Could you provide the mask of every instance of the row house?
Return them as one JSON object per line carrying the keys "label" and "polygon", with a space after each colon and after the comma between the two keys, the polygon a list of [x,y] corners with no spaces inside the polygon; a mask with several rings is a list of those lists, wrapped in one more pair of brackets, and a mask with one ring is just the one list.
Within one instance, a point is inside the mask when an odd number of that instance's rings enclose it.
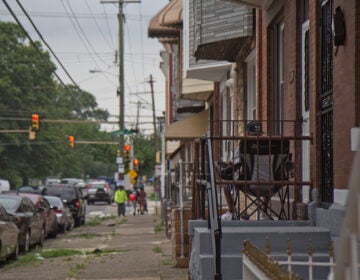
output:
{"label": "row house", "polygon": [[[209,218],[205,209],[211,205],[200,201],[204,196],[197,181],[209,177],[205,173],[218,172],[215,177],[218,186],[217,203],[220,217],[228,210],[231,220],[259,220],[264,218],[272,220],[307,220],[313,226],[328,228],[332,237],[338,238],[346,203],[351,166],[360,136],[360,100],[357,55],[360,47],[357,30],[360,26],[360,4],[353,0],[172,0],[151,19],[147,35],[158,39],[164,47],[161,67],[166,78],[165,150],[167,163],[166,168],[164,199],[172,214],[166,217],[169,224],[169,234],[174,240],[174,256],[179,261],[185,257],[185,266],[189,260],[191,247],[187,219],[200,219]],[[248,185],[254,176],[236,182],[226,179],[222,182],[222,169],[209,170],[208,164],[215,166],[217,162],[235,162],[236,147],[245,147],[239,143],[267,143],[269,152],[279,142],[278,154],[288,154],[289,169],[286,177],[277,178],[282,184],[285,178],[288,182],[285,194],[281,195],[276,183],[275,165],[264,163],[272,174],[266,186],[276,186],[270,190],[279,193],[279,197],[272,195],[259,195],[260,183],[253,183],[255,191],[249,194],[250,206],[247,206]],[[210,159],[202,143],[210,143],[213,154]],[[257,196],[268,197],[270,201],[263,199],[258,203],[251,199]],[[180,229],[176,229],[176,217],[181,217]],[[259,167],[259,148],[255,157]],[[270,155],[268,161],[273,161],[277,155]],[[251,129],[255,124],[255,133]]]}

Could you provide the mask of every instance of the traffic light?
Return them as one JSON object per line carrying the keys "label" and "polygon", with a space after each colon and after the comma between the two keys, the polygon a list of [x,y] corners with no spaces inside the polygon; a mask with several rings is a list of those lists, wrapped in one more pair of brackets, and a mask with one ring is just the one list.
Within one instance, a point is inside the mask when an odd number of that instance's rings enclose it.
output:
{"label": "traffic light", "polygon": [[127,144],[124,147],[125,152],[124,155],[124,161],[125,169],[127,172],[129,168],[130,158],[130,154],[131,146]]}
{"label": "traffic light", "polygon": [[68,144],[70,148],[74,148],[74,136],[68,136]]}
{"label": "traffic light", "polygon": [[34,132],[40,131],[39,130],[39,115],[37,114],[32,114],[31,130]]}
{"label": "traffic light", "polygon": [[133,169],[136,171],[138,171],[139,167],[139,160],[135,158],[134,160],[133,158]]}

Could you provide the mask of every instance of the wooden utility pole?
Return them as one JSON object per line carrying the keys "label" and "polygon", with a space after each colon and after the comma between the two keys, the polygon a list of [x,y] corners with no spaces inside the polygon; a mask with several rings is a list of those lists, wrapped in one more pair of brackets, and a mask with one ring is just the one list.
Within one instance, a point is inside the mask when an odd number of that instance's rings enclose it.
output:
{"label": "wooden utility pole", "polygon": [[[118,35],[119,47],[118,45],[119,50],[118,54],[119,58],[119,86],[118,90],[119,100],[119,128],[120,132],[119,139],[119,145],[120,157],[123,158],[124,152],[124,106],[125,99],[124,96],[125,92],[124,91],[124,41],[123,24],[124,20],[123,9],[123,3],[141,3],[141,0],[102,0],[101,3],[112,3],[118,4],[118,18],[119,30]],[[123,180],[123,172],[118,172],[120,173],[119,180]]]}
{"label": "wooden utility pole", "polygon": [[155,107],[154,94],[153,83],[154,83],[151,73],[150,76],[150,80],[149,80],[151,91],[152,105],[153,117],[154,135],[154,139],[155,151],[157,154],[158,150],[158,144],[157,133],[156,124]]}

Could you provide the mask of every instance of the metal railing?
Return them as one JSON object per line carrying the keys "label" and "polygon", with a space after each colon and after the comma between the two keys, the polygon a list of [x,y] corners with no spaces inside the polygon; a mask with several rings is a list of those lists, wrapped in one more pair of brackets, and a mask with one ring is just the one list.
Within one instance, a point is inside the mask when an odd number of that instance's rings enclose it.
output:
{"label": "metal railing", "polygon": [[270,241],[268,238],[266,242],[266,247],[264,251],[262,251],[257,248],[248,241],[245,241],[243,250],[244,258],[243,264],[244,268],[243,273],[243,279],[247,279],[248,275],[261,275],[261,278],[254,277],[251,279],[301,279],[301,277],[294,272],[295,267],[303,267],[307,274],[306,279],[312,280],[320,278],[314,274],[315,268],[323,267],[324,268],[328,268],[328,275],[334,274],[335,260],[333,242],[331,241],[329,245],[329,250],[327,260],[319,261],[320,260],[315,261],[312,241],[309,240],[307,255],[304,260],[298,260],[299,256],[293,256],[292,253],[291,244],[290,240],[287,240],[286,250],[287,260],[282,260],[278,259],[278,251],[277,253],[277,257],[271,254]]}

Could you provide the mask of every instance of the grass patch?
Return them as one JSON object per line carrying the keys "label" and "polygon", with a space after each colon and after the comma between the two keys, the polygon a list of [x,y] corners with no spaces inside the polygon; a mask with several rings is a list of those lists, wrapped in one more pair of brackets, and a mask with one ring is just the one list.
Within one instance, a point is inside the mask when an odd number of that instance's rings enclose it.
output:
{"label": "grass patch", "polygon": [[131,250],[127,249],[113,249],[106,248],[97,250],[94,251],[86,254],[96,254],[94,255],[99,256],[107,254],[118,253],[128,252]]}
{"label": "grass patch", "polygon": [[154,228],[154,232],[157,233],[161,231],[163,231],[164,227],[164,223],[162,219],[160,222],[161,223],[156,224]]}
{"label": "grass patch", "polygon": [[91,239],[96,237],[100,237],[101,236],[100,234],[92,233],[81,233],[79,234],[72,234],[67,236],[67,238],[78,238]]}
{"label": "grass patch", "polygon": [[16,266],[20,265],[24,265],[24,266],[37,263],[41,263],[44,259],[47,259],[61,257],[66,257],[70,258],[75,255],[79,255],[83,254],[82,251],[73,249],[63,249],[45,250],[41,250],[37,249],[35,250],[30,252],[25,255],[19,257],[18,261],[16,262]]}
{"label": "grass patch", "polygon": [[86,265],[83,263],[78,263],[71,267],[67,274],[67,276],[71,278],[75,278],[77,275],[79,271],[80,270],[85,269]]}
{"label": "grass patch", "polygon": [[102,222],[108,220],[114,219],[117,217],[114,215],[109,215],[107,216],[102,216],[104,217],[96,216],[91,218],[91,219],[86,222],[86,226],[96,226],[101,225]]}
{"label": "grass patch", "polygon": [[155,253],[162,253],[162,248],[158,246],[155,247],[151,250]]}
{"label": "grass patch", "polygon": [[162,265],[168,265],[175,266],[176,265],[176,261],[175,263],[172,259],[165,259],[163,260],[162,261]]}
{"label": "grass patch", "polygon": [[127,219],[123,217],[117,224],[119,225],[123,224],[127,222]]}

